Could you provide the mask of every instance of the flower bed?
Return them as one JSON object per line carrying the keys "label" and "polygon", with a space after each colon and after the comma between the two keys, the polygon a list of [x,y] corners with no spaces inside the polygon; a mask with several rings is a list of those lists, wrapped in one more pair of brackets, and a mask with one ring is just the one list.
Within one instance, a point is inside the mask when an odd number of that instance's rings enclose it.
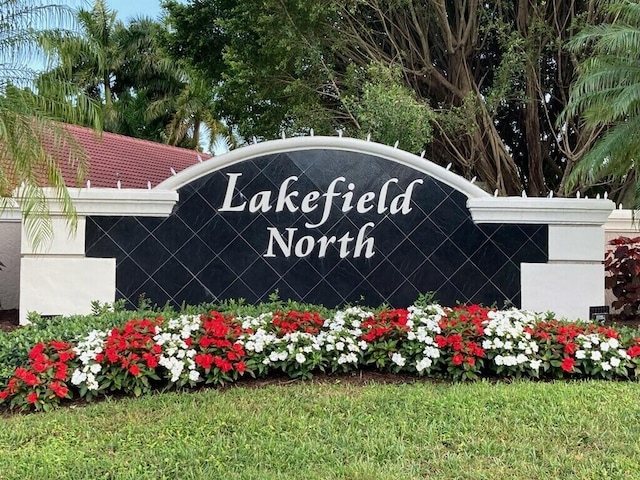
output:
{"label": "flower bed", "polygon": [[640,374],[640,338],[595,324],[561,322],[524,311],[487,309],[476,305],[447,308],[432,304],[377,312],[358,307],[343,309],[324,319],[316,312],[278,311],[252,316],[237,316],[213,312],[203,315],[184,315],[174,318],[136,319],[110,331],[94,331],[72,343],[54,341],[36,344],[30,352],[28,364],[18,368],[0,393],[0,404],[11,410],[45,410],[73,397],[89,400],[102,395],[114,393],[141,395],[154,390],[228,384],[243,376],[262,378],[277,372],[296,378],[309,378],[316,372],[341,373],[364,369],[462,381],[483,378],[577,378],[636,379]]}

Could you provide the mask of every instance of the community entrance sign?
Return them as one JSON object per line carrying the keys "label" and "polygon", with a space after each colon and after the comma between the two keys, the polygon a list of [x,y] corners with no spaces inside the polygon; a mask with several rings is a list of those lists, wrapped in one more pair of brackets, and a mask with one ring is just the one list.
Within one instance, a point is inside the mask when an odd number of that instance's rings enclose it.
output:
{"label": "community entrance sign", "polygon": [[409,305],[420,293],[433,292],[444,305],[457,302],[520,303],[520,262],[534,263],[547,261],[547,226],[506,224],[475,225],[466,206],[467,199],[489,196],[475,185],[424,159],[390,147],[352,139],[309,137],[270,142],[246,147],[189,168],[159,185],[157,189],[178,189],[179,200],[169,218],[129,217],[91,217],[87,218],[86,256],[116,258],[116,294],[134,305],[141,294],[158,303],[196,303],[241,297],[250,302],[265,300],[276,290],[280,297],[333,306],[346,303]]}

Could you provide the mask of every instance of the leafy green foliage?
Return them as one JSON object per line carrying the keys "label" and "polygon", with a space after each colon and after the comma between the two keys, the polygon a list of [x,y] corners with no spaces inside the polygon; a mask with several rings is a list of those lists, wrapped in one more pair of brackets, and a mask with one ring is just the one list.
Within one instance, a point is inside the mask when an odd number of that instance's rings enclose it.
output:
{"label": "leafy green foliage", "polygon": [[636,184],[636,190],[631,192],[630,204],[636,209],[640,203],[635,164],[640,147],[640,140],[637,133],[640,128],[640,63],[638,55],[640,51],[640,4],[626,0],[605,1],[611,16],[609,22],[598,25],[590,25],[581,30],[568,44],[571,51],[583,54],[584,58],[581,62],[578,71],[579,75],[571,90],[571,96],[565,115],[580,115],[586,125],[606,132],[595,146],[580,161],[572,176],[573,184],[586,180],[592,183],[598,181],[610,182],[616,180]]}
{"label": "leafy green foliage", "polygon": [[393,145],[397,140],[404,150],[419,153],[432,139],[432,124],[435,114],[427,103],[419,100],[414,92],[401,83],[401,73],[398,67],[394,69],[371,65],[363,75],[358,75],[356,68],[350,68],[352,77],[364,76],[364,79],[347,80],[348,84],[361,85],[360,90],[357,94],[345,95],[344,103],[346,108],[351,111],[359,125],[361,131],[370,134],[372,139],[380,143]]}

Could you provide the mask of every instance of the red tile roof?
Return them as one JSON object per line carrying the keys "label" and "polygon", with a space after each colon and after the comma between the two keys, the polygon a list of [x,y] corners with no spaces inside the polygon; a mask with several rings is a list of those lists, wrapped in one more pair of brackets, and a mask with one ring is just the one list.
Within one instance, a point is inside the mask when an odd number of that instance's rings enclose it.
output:
{"label": "red tile roof", "polygon": [[[177,173],[192,165],[199,163],[199,158],[207,161],[212,155],[191,150],[125,136],[106,132],[97,135],[92,129],[73,125],[65,126],[72,134],[87,156],[87,172],[85,182],[89,180],[92,188],[97,187],[116,188],[119,179],[121,188],[148,188],[148,182],[154,187],[173,175],[171,168]],[[68,186],[75,186],[75,170],[66,162],[60,162],[60,168]]]}

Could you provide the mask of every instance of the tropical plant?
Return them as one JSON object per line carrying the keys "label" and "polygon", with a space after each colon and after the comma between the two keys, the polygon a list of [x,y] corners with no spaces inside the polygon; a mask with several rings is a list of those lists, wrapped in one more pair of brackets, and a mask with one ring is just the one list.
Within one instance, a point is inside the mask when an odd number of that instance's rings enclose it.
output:
{"label": "tropical plant", "polygon": [[640,4],[627,0],[602,0],[610,16],[606,23],[586,26],[567,44],[570,51],[583,54],[584,58],[578,68],[578,77],[571,89],[571,97],[564,116],[580,115],[585,125],[604,132],[599,141],[582,158],[573,172],[572,179],[574,184],[582,182],[603,182],[620,181],[629,191],[627,198],[634,208],[640,207],[640,180],[637,175],[636,163],[640,152],[640,54]]}
{"label": "tropical plant", "polygon": [[64,152],[81,177],[83,172],[84,154],[58,121],[76,121],[99,127],[99,118],[89,99],[82,95],[76,96],[73,105],[63,99],[72,92],[70,85],[55,75],[49,76],[42,85],[44,89],[38,95],[34,94],[38,62],[43,63],[38,45],[39,40],[44,33],[72,38],[72,13],[68,6],[41,0],[2,0],[0,4],[0,146],[0,194],[3,198],[2,207],[6,208],[10,202],[7,197],[15,196],[20,204],[25,220],[26,231],[35,249],[44,246],[53,237],[52,225],[48,218],[49,204],[42,187],[46,185],[54,188],[56,199],[60,202],[71,227],[75,226],[75,212],[60,169],[60,152]]}
{"label": "tropical plant", "polygon": [[159,117],[169,116],[165,129],[165,140],[167,144],[199,149],[203,128],[208,130],[210,142],[208,146],[211,150],[219,135],[230,139],[230,146],[235,146],[235,137],[229,128],[216,116],[216,106],[214,90],[211,85],[195,72],[188,73],[185,69],[183,74],[184,80],[173,95],[165,95],[147,105],[146,118],[151,121],[155,120]]}

